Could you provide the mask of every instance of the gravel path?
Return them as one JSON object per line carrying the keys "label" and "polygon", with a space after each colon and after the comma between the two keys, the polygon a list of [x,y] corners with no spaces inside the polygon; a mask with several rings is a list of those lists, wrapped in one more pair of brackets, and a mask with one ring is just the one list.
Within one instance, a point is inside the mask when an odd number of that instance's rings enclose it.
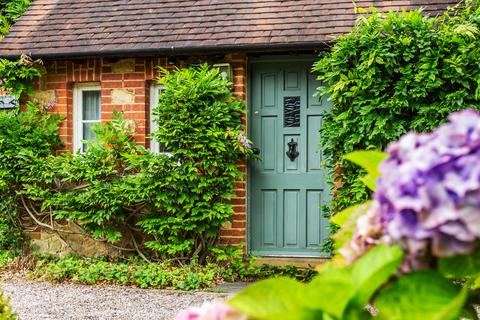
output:
{"label": "gravel path", "polygon": [[179,311],[190,306],[201,305],[204,301],[225,300],[228,294],[205,292],[185,292],[150,289],[143,289],[115,286],[88,286],[69,284],[53,284],[41,282],[31,282],[20,279],[4,280],[1,286],[5,294],[11,297],[11,305],[18,315],[20,320],[36,320],[53,319],[57,320],[74,319],[90,320],[117,319],[124,320],[139,319],[172,320]]}

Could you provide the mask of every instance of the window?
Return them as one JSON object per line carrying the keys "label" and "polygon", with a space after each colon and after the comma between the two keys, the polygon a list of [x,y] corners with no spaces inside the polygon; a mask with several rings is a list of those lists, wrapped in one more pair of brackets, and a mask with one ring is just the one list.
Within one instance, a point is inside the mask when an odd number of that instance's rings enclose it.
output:
{"label": "window", "polygon": [[74,152],[85,152],[86,148],[86,144],[85,141],[91,141],[97,139],[91,128],[96,124],[101,122],[101,88],[96,85],[78,85],[74,91],[74,99],[73,103],[74,107],[74,133],[73,142]]}
{"label": "window", "polygon": [[157,153],[168,153],[165,147],[161,145],[155,140],[151,136],[152,133],[158,130],[158,125],[154,118],[153,109],[157,107],[161,93],[164,89],[164,87],[160,85],[156,84],[152,84],[150,91],[150,151]]}

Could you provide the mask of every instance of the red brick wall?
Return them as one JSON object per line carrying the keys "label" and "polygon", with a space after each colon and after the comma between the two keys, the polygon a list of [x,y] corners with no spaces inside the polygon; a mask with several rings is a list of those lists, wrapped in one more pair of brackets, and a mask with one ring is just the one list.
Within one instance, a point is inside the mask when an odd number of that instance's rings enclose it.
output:
{"label": "red brick wall", "polygon": [[[227,222],[221,232],[221,243],[226,244],[235,244],[246,243],[247,216],[246,213],[246,188],[247,164],[246,159],[239,164],[239,168],[244,172],[244,180],[236,182],[236,197],[232,201],[234,213],[231,224]],[[233,54],[228,56],[227,57],[227,61],[231,63],[233,70],[234,84],[234,88],[233,88],[235,96],[246,101],[247,67],[247,59],[245,54]],[[247,126],[247,117],[244,113],[242,121],[245,127]]]}
{"label": "red brick wall", "polygon": [[[99,58],[96,59],[47,61],[47,73],[39,83],[39,90],[55,90],[56,104],[52,111],[63,115],[65,119],[60,128],[60,135],[66,146],[66,151],[72,151],[73,147],[73,89],[75,84],[86,83],[94,83],[101,86],[102,92],[102,122],[110,119],[114,110],[123,112],[126,119],[130,119],[135,122],[136,132],[135,138],[140,144],[149,147],[149,139],[145,136],[149,133],[150,87],[151,83],[158,75],[158,67],[170,67],[167,58],[133,58],[127,68],[119,68],[119,61]],[[245,174],[245,179],[236,183],[236,196],[232,201],[234,210],[233,221],[225,223],[224,227],[221,231],[221,244],[237,244],[246,242],[246,177],[247,169],[245,160],[238,165]],[[234,93],[238,98],[246,100],[246,88],[247,66],[245,54],[230,54],[224,59],[232,65],[234,80]],[[124,89],[134,93],[134,100],[127,104],[115,104],[111,97],[113,89]],[[181,67],[189,62],[178,62]],[[242,121],[246,126],[246,115]]]}

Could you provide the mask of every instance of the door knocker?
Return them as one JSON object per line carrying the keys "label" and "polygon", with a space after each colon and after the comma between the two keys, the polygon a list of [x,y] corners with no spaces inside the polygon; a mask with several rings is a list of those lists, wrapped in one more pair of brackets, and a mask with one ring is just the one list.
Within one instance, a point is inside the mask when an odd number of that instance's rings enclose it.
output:
{"label": "door knocker", "polygon": [[297,150],[298,143],[294,141],[293,137],[289,143],[288,141],[288,151],[285,153],[292,162],[299,156],[299,152]]}

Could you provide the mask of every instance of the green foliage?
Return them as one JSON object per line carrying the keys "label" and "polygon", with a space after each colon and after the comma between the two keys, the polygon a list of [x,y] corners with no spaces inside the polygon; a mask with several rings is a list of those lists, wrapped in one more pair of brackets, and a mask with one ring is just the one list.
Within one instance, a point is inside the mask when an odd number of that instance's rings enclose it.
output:
{"label": "green foliage", "polygon": [[305,289],[305,285],[289,278],[280,277],[278,278],[270,279],[254,284],[246,289],[229,301],[230,304],[238,310],[246,314],[250,317],[257,319],[287,319],[290,314],[294,313],[301,314],[303,309],[298,303],[302,298],[302,294]]}
{"label": "green foliage", "polygon": [[8,93],[13,95],[18,98],[24,93],[31,95],[34,91],[32,84],[32,80],[42,75],[42,63],[39,59],[34,61],[29,57],[23,54],[20,59],[16,60],[0,59],[0,91],[2,89]]}
{"label": "green foliage", "polygon": [[[0,91],[3,90],[19,98],[22,93],[32,94],[33,90],[31,83],[34,78],[41,76],[42,71],[40,60],[34,61],[24,54],[20,59],[16,60],[0,59]],[[26,11],[33,0],[5,0],[0,2],[0,41],[8,32],[13,23],[20,18],[22,14]]]}
{"label": "green foliage", "polygon": [[12,312],[11,308],[10,308],[8,299],[4,298],[4,297],[1,291],[0,292],[0,320],[14,320],[16,319],[16,315]]}
{"label": "green foliage", "polygon": [[445,275],[454,277],[460,279],[472,277],[480,277],[480,248],[477,248],[472,255],[458,255],[450,257],[443,258],[439,260],[439,270]]}
{"label": "green foliage", "polygon": [[338,39],[330,52],[324,55],[314,68],[323,84],[320,93],[329,95],[334,105],[332,111],[326,115],[321,129],[322,145],[332,167],[339,167],[337,178],[339,182],[332,208],[335,213],[354,204],[361,203],[369,197],[369,192],[358,178],[365,172],[344,159],[345,154],[358,150],[384,150],[388,143],[395,140],[408,131],[429,131],[445,121],[448,114],[458,110],[468,108],[479,109],[480,95],[480,11],[475,2],[469,1],[460,8],[438,17],[429,17],[418,11],[395,13],[380,13],[375,11],[367,16],[360,16],[352,32]]}
{"label": "green foliage", "polygon": [[[332,217],[331,222],[340,227],[338,231],[331,237],[333,241],[333,248],[337,251],[347,243],[352,237],[355,230],[357,226],[357,220],[366,213],[372,204],[372,201],[366,201],[364,204],[355,205],[343,210]],[[343,257],[335,255],[332,260],[339,261],[343,261]]]}
{"label": "green foliage", "polygon": [[370,190],[375,191],[376,187],[376,181],[380,176],[379,165],[383,160],[387,159],[388,155],[386,153],[377,151],[355,151],[345,155],[344,158],[345,159],[356,164],[366,170],[367,175],[359,178]]}
{"label": "green foliage", "polygon": [[398,247],[391,247],[380,245],[371,250],[350,267],[330,268],[315,276],[309,284],[302,284],[286,278],[277,278],[259,282],[246,289],[230,300],[229,304],[241,312],[255,319],[368,319],[372,318],[363,310],[366,304],[396,272],[403,259],[403,251]]}
{"label": "green foliage", "polygon": [[[339,254],[330,262],[317,268],[320,273],[304,286],[289,279],[273,279],[257,283],[237,295],[229,302],[231,306],[253,319],[296,319],[300,320],[319,319],[409,319],[472,319],[478,319],[474,306],[480,301],[479,278],[479,248],[471,255],[459,255],[440,259],[429,268],[425,266],[425,270],[406,273],[405,254],[400,246],[388,246],[384,244],[375,244],[372,237],[372,245],[365,254],[348,266]],[[340,226],[340,232],[334,236],[336,249],[354,238],[353,232],[356,227],[356,222],[371,206],[373,202],[369,201],[363,204],[353,206],[344,210],[332,218],[333,222]],[[365,168],[368,174],[378,174],[377,167],[384,157],[379,153],[357,152],[346,157]],[[365,307],[370,302],[376,309],[375,316],[366,311]]]}
{"label": "green foliage", "polygon": [[18,20],[21,16],[28,8],[33,0],[3,0],[0,4],[0,40],[6,35],[7,35],[10,28],[14,22]]}
{"label": "green foliage", "polygon": [[234,196],[234,182],[244,176],[236,164],[251,151],[244,148],[238,138],[243,131],[241,117],[245,110],[244,101],[235,98],[230,89],[230,83],[223,79],[218,69],[210,69],[206,64],[196,68],[178,69],[172,72],[164,70],[160,82],[165,88],[160,97],[159,105],[154,111],[157,118],[158,130],[154,136],[161,145],[168,149],[171,154],[170,161],[175,164],[174,170],[160,184],[165,191],[154,196],[152,206],[164,208],[162,214],[151,213],[139,223],[146,233],[157,238],[146,243],[147,247],[169,255],[194,251],[200,254],[200,260],[204,259],[207,251],[217,240],[219,227],[232,216],[232,207],[228,200]]}
{"label": "green foliage", "polygon": [[[239,311],[254,319],[289,319],[293,320],[334,319],[430,319],[457,320],[460,314],[465,315],[472,314],[469,310],[462,310],[467,299],[467,290],[456,285],[435,271],[422,271],[396,277],[395,275],[403,260],[403,251],[398,247],[390,247],[379,244],[350,266],[346,267],[331,267],[320,273],[309,284],[302,284],[286,278],[271,279],[254,284],[231,299],[228,303]],[[364,309],[368,302],[374,303],[379,314],[375,317]]]}
{"label": "green foliage", "polygon": [[79,283],[91,285],[98,284],[106,284],[131,285],[143,288],[172,288],[184,290],[192,290],[210,287],[216,283],[223,280],[224,267],[217,264],[208,264],[202,266],[194,262],[180,267],[174,266],[171,262],[157,263],[149,263],[139,260],[117,261],[109,261],[102,259],[83,259],[72,256],[63,259],[53,258],[45,258],[40,261],[30,275],[31,278],[56,282],[72,281]]}
{"label": "green foliage", "polygon": [[[2,213],[5,221],[15,220],[28,221],[34,225],[64,233],[77,232],[97,240],[120,246],[124,250],[137,252],[141,257],[160,260],[173,258],[186,262],[197,259],[201,263],[205,262],[212,246],[217,242],[220,228],[226,220],[231,219],[233,210],[229,200],[234,194],[235,181],[243,176],[236,163],[250,153],[238,139],[243,130],[240,120],[244,110],[243,102],[233,97],[227,81],[223,80],[217,69],[210,69],[205,65],[200,67],[165,72],[162,82],[165,86],[157,113],[160,130],[155,138],[170,150],[170,155],[151,153],[132,139],[135,131],[132,123],[116,112],[110,122],[93,127],[98,140],[87,143],[86,153],[74,155],[70,153],[55,154],[54,150],[61,146],[57,131],[61,119],[55,115],[50,115],[32,105],[24,112],[0,113],[0,192],[0,208],[7,208]],[[74,231],[59,228],[55,222],[71,221]]]}
{"label": "green foliage", "polygon": [[38,108],[35,104],[29,103],[24,113],[17,110],[0,112],[0,231],[0,251],[17,250],[21,242],[21,233],[18,224],[18,193],[22,191],[22,185],[31,177],[30,166],[32,162],[37,163],[43,161],[56,149],[62,145],[57,133],[59,124],[61,120],[58,116],[50,114]]}
{"label": "green foliage", "polygon": [[29,260],[37,260],[33,269],[28,276],[33,279],[55,282],[73,282],[91,285],[108,283],[109,284],[136,286],[143,288],[173,288],[183,290],[194,290],[212,287],[219,283],[226,281],[236,281],[240,280],[247,281],[267,278],[274,275],[300,279],[310,279],[307,275],[314,274],[313,270],[301,270],[291,267],[256,266],[250,261],[245,261],[242,255],[238,254],[238,248],[232,247],[225,247],[225,253],[219,254],[218,251],[223,249],[214,248],[217,257],[210,257],[208,262],[202,265],[194,260],[188,264],[180,265],[175,264],[173,260],[169,260],[158,263],[148,263],[137,258],[123,259],[94,258],[88,259],[70,256],[61,259],[56,257],[45,256]]}
{"label": "green foliage", "polygon": [[376,300],[376,306],[379,312],[379,319],[386,319],[390,320],[399,319],[419,320],[428,319],[436,320],[453,319],[458,319],[466,299],[466,290],[462,290],[438,273],[431,271],[423,271],[405,275],[387,287],[381,292]]}

